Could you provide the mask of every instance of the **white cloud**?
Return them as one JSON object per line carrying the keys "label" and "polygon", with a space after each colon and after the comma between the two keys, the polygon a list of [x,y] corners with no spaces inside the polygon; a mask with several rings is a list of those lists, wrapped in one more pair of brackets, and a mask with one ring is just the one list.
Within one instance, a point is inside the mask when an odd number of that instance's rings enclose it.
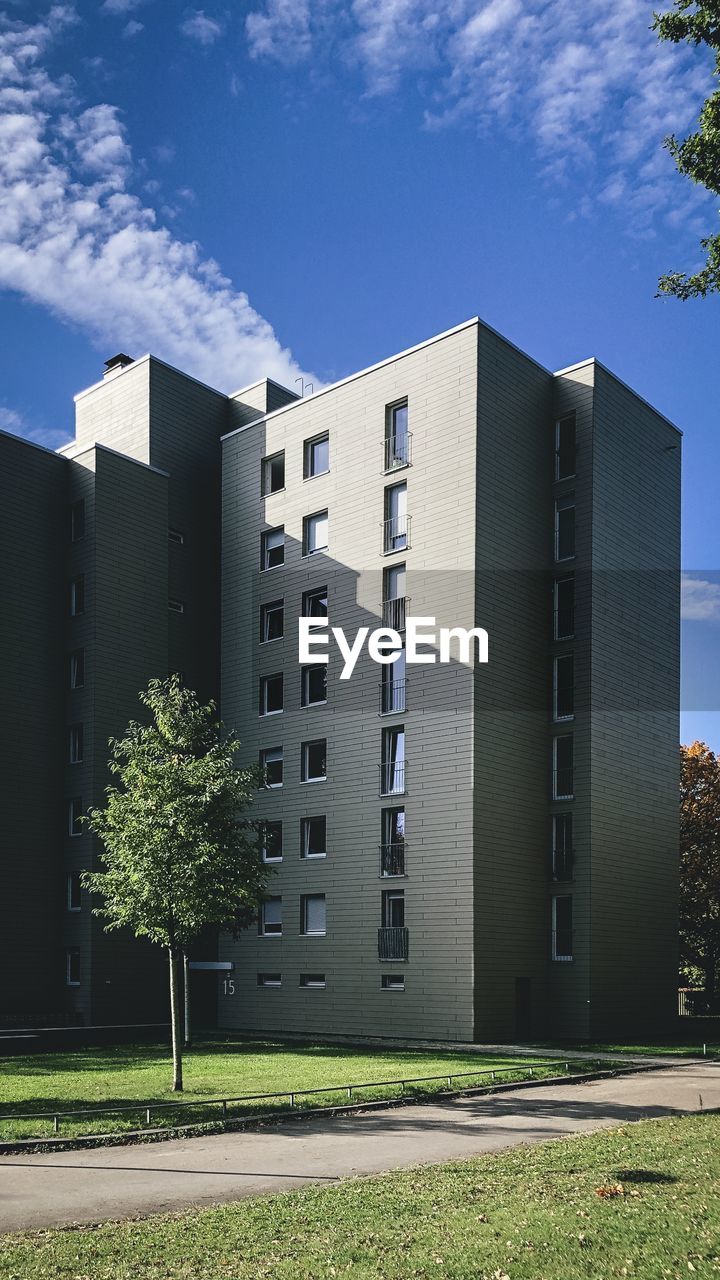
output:
{"label": "white cloud", "polygon": [[69,85],[51,80],[41,63],[59,33],[75,19],[72,9],[57,6],[35,25],[8,21],[0,30],[0,286],[48,308],[59,318],[86,331],[108,350],[148,350],[225,391],[265,374],[291,386],[301,371],[288,351],[282,348],[269,324],[222,273],[217,263],[204,257],[198,245],[178,239],[132,191],[133,159],[118,109],[104,102],[84,109],[69,99]]}
{"label": "white cloud", "polygon": [[145,0],[103,0],[101,7],[101,12],[115,16],[128,14],[141,6]]}
{"label": "white cloud", "polygon": [[53,451],[68,442],[71,437],[67,430],[56,428],[37,427],[30,424],[22,414],[6,406],[0,406],[0,431],[4,431],[31,441]]}
{"label": "white cloud", "polygon": [[223,33],[223,25],[218,21],[206,15],[203,10],[195,10],[180,24],[180,30],[183,35],[196,41],[206,47],[212,45]]}
{"label": "white cloud", "polygon": [[144,30],[144,24],[138,21],[131,19],[127,23],[123,29],[122,34],[124,38],[131,38],[140,33]]}
{"label": "white cloud", "polygon": [[681,616],[683,620],[704,621],[720,621],[720,582],[713,582],[708,580],[692,578],[684,574],[682,581],[681,594]]}
{"label": "white cloud", "polygon": [[308,57],[312,48],[312,37],[310,27],[310,0],[268,0],[264,12],[255,11],[248,14],[246,21],[246,31],[251,55],[256,58],[268,57],[287,65],[292,65]]}

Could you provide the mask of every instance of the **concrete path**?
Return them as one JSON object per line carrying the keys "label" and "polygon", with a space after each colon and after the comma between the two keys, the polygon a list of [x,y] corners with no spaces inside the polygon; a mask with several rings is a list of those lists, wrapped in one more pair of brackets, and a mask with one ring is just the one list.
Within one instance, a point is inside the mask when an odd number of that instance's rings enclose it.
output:
{"label": "concrete path", "polygon": [[637,1075],[571,1085],[548,1085],[499,1094],[322,1119],[289,1122],[257,1131],[140,1145],[47,1154],[0,1156],[0,1230],[11,1231],[139,1216],[287,1190],[311,1182],[331,1184],[343,1178],[379,1172],[416,1164],[435,1163],[679,1112],[720,1109],[720,1065],[694,1062]]}

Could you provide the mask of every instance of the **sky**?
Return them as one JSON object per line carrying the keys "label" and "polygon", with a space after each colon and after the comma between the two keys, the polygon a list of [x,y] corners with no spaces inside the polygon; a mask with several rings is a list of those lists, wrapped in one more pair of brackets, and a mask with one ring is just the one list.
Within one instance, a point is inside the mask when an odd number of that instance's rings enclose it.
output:
{"label": "sky", "polygon": [[0,8],[0,426],[54,449],[72,436],[73,394],[99,379],[103,360],[118,351],[154,354],[228,393],[266,374],[292,387],[301,375],[320,387],[477,314],[546,366],[557,370],[593,354],[681,427],[684,437],[683,741],[701,737],[720,751],[720,527],[717,498],[720,475],[720,298],[683,303],[655,297],[658,275],[700,265],[699,238],[717,229],[718,202],[677,174],[661,139],[690,131],[713,81],[706,52],[658,43],[650,28],[653,5],[633,0],[263,0],[198,9],[168,0],[90,0],[44,7],[15,0]]}

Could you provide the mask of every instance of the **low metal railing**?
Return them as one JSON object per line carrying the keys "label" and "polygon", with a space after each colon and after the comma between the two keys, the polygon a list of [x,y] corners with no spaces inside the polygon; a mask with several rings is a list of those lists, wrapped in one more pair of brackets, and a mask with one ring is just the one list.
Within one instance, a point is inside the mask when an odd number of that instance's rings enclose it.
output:
{"label": "low metal railing", "polygon": [[394,842],[380,845],[380,877],[385,878],[405,876],[405,842]]}
{"label": "low metal railing", "polygon": [[405,926],[387,926],[378,928],[378,959],[388,961],[407,960],[409,953],[409,929]]}
{"label": "low metal railing", "polygon": [[408,597],[403,596],[383,600],[381,604],[383,626],[401,632],[405,630],[409,601]]}
{"label": "low metal railing", "polygon": [[406,679],[400,680],[384,680],[379,684],[380,696],[380,714],[388,714],[406,711]]}
{"label": "low metal railing", "polygon": [[406,785],[406,765],[404,760],[394,761],[384,761],[379,764],[380,778],[380,795],[397,795],[405,793]]}
{"label": "low metal railing", "polygon": [[383,442],[384,471],[387,472],[410,465],[412,450],[412,432],[405,432],[386,436]]}
{"label": "low metal railing", "polygon": [[383,521],[383,549],[385,553],[389,553],[407,549],[410,545],[410,534],[411,516],[398,516],[389,518]]}

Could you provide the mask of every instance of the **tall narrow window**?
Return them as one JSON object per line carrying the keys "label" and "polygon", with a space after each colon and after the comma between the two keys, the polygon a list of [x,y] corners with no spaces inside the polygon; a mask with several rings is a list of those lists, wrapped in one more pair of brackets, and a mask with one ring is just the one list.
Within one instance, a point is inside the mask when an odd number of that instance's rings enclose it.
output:
{"label": "tall narrow window", "polygon": [[329,471],[329,433],[324,433],[304,442],[304,478],[311,478]]}
{"label": "tall narrow window", "polygon": [[410,461],[410,434],[408,430],[408,404],[406,400],[387,407],[385,425],[384,470],[388,471],[408,465]]}
{"label": "tall narrow window", "polygon": [[283,748],[283,746],[261,749],[259,761],[263,776],[265,788],[275,788],[283,785]]}
{"label": "tall narrow window", "polygon": [[381,794],[391,795],[405,793],[405,735],[403,726],[394,726],[383,730],[382,737],[382,758],[380,767],[381,779]]}
{"label": "tall narrow window", "polygon": [[401,876],[405,874],[405,811],[404,806],[382,809],[381,824],[381,846],[380,873],[382,877]]}
{"label": "tall narrow window", "polygon": [[85,682],[85,653],[84,649],[79,649],[70,653],[69,658],[69,685],[71,689],[78,689],[83,687]]}
{"label": "tall narrow window", "polygon": [[553,799],[572,799],[574,795],[574,744],[572,734],[554,738],[553,750],[554,754],[553,787]]}
{"label": "tall narrow window", "polygon": [[327,852],[326,815],[316,815],[302,818],[301,823],[301,857],[306,858],[324,858]]}
{"label": "tall narrow window", "polygon": [[261,470],[261,491],[263,496],[282,490],[285,484],[285,455],[283,450],[262,459]]}
{"label": "tall narrow window", "polygon": [[73,912],[77,912],[81,910],[81,886],[80,875],[77,873],[72,873],[67,875],[67,910]]}
{"label": "tall narrow window", "polygon": [[303,521],[303,556],[309,556],[327,550],[329,533],[328,512],[324,510],[305,517]]}
{"label": "tall narrow window", "polygon": [[383,665],[380,690],[381,694],[380,710],[382,714],[401,713],[406,710],[406,656],[404,647],[399,653],[397,659],[392,663]]}
{"label": "tall narrow window", "polygon": [[85,535],[85,502],[83,498],[71,504],[69,511],[70,517],[70,541],[77,542],[83,539]]}
{"label": "tall narrow window", "polygon": [[553,661],[553,720],[571,719],[574,714],[574,657],[571,653],[556,656]]}
{"label": "tall narrow window", "polygon": [[282,599],[262,604],[261,609],[260,637],[261,643],[266,643],[283,637],[284,631],[284,603]]}
{"label": "tall narrow window", "polygon": [[573,493],[557,499],[555,503],[555,561],[560,561],[571,558],[575,555],[575,498]]}
{"label": "tall narrow window", "polygon": [[386,928],[403,928],[405,924],[405,905],[404,890],[385,890],[382,895],[382,925]]}
{"label": "tall narrow window", "polygon": [[324,894],[313,894],[301,896],[301,933],[307,935],[322,936],[326,935],[326,899]]}
{"label": "tall narrow window", "polygon": [[85,610],[85,580],[84,575],[79,575],[71,580],[69,584],[69,611],[71,616],[77,616],[83,614]]}
{"label": "tall narrow window", "polygon": [[552,878],[558,880],[572,880],[573,864],[573,815],[569,813],[561,813],[553,815]]}
{"label": "tall narrow window", "polygon": [[268,862],[278,862],[283,860],[283,826],[282,821],[264,821],[261,826],[261,846],[263,861]]}
{"label": "tall narrow window", "polygon": [[328,617],[328,590],[326,586],[322,586],[305,592],[302,598],[302,617]]}
{"label": "tall narrow window", "polygon": [[303,742],[301,749],[301,781],[306,782],[318,782],[326,779],[327,773],[327,745],[325,739]]}
{"label": "tall narrow window", "polygon": [[261,543],[261,570],[267,570],[284,565],[284,525],[267,531],[262,534]]}
{"label": "tall narrow window", "polygon": [[68,762],[72,764],[76,764],[83,761],[84,753],[84,727],[82,723],[70,725],[68,732]]}
{"label": "tall narrow window", "polygon": [[82,820],[83,814],[81,797],[74,797],[68,801],[68,835],[75,837],[83,834]]}
{"label": "tall narrow window", "polygon": [[395,485],[389,486],[385,489],[385,512],[383,549],[387,553],[403,550],[409,546],[409,518],[407,514],[407,485],[405,481]]}
{"label": "tall narrow window", "polygon": [[573,576],[567,576],[554,580],[554,638],[557,640],[574,638],[575,632],[575,580]]}
{"label": "tall narrow window", "polygon": [[66,984],[69,986],[79,986],[81,979],[80,950],[78,947],[71,947],[66,952]]}
{"label": "tall narrow window", "polygon": [[552,898],[552,959],[558,961],[569,961],[573,959],[573,908],[572,895],[557,895]]}
{"label": "tall narrow window", "polygon": [[280,936],[282,932],[282,896],[275,896],[267,899],[261,904],[259,919],[259,931],[262,936]]}
{"label": "tall narrow window", "polygon": [[407,598],[406,593],[406,567],[404,563],[388,565],[383,572],[383,587],[382,618],[383,626],[402,632],[405,628]]}
{"label": "tall narrow window", "polygon": [[264,716],[276,714],[283,711],[283,692],[284,682],[282,672],[260,677],[259,690],[259,715]]}
{"label": "tall narrow window", "polygon": [[304,707],[321,704],[327,702],[327,665],[323,663],[306,666],[301,668],[301,705]]}
{"label": "tall narrow window", "polygon": [[555,480],[570,478],[576,474],[576,421],[574,412],[556,421],[555,426]]}

